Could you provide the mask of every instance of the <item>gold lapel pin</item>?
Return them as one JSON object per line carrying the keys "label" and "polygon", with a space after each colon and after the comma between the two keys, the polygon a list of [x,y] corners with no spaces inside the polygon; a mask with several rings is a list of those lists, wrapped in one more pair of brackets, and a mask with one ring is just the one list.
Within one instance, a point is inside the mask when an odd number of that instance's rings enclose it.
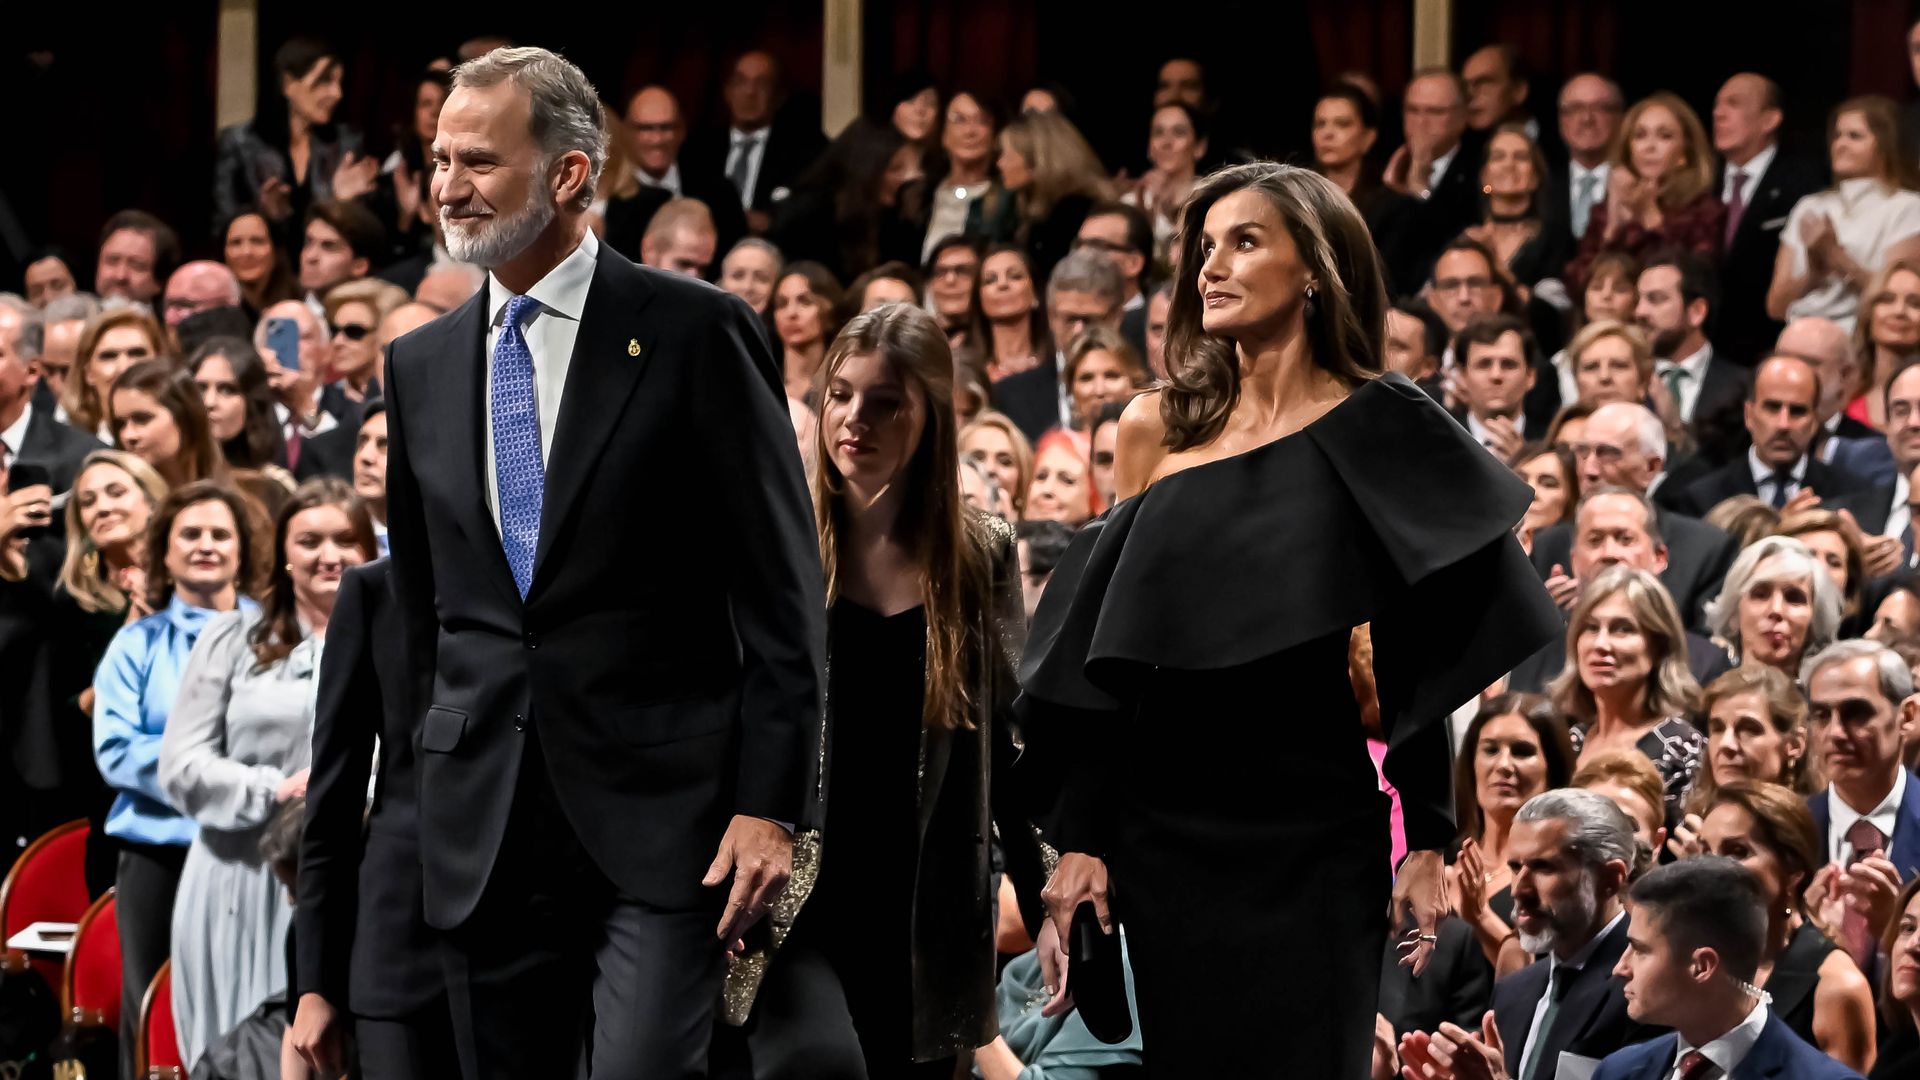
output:
{"label": "gold lapel pin", "polygon": [[632,357],[637,357],[641,354],[642,350],[640,343],[636,339],[630,339],[627,349],[628,355]]}

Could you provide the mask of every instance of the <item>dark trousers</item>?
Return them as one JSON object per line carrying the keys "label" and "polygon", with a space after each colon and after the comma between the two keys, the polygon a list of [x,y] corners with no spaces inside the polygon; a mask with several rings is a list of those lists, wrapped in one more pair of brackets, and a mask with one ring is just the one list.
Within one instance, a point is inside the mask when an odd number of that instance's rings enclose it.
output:
{"label": "dark trousers", "polygon": [[428,1008],[402,1018],[354,1017],[353,1027],[357,1056],[356,1080],[458,1080],[460,1074],[448,1008],[443,1000]]}
{"label": "dark trousers", "polygon": [[530,733],[511,820],[480,905],[466,923],[445,935],[449,1002],[463,1074],[469,1080],[572,1076],[587,1047],[595,1080],[674,1080],[705,1077],[724,968],[724,950],[715,933],[725,893],[715,889],[710,902],[693,911],[661,910],[616,890],[581,847],[552,796],[544,762]]}
{"label": "dark trousers", "polygon": [[120,939],[123,976],[120,1034],[122,1076],[135,1077],[134,1053],[142,1003],[151,981],[170,954],[170,930],[175,895],[188,847],[184,845],[151,845],[121,840],[115,881],[117,922]]}

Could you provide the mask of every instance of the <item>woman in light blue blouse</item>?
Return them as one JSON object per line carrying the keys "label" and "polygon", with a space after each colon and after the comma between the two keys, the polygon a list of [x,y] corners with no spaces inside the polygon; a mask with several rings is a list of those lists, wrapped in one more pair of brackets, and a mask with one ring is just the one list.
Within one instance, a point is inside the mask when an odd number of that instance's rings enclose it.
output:
{"label": "woman in light blue blouse", "polygon": [[101,775],[117,793],[104,829],[119,844],[116,889],[123,972],[121,1043],[126,1075],[132,1075],[131,1061],[140,1004],[149,982],[169,954],[171,913],[180,871],[197,825],[172,808],[159,786],[158,762],[162,737],[188,655],[208,620],[219,612],[255,606],[243,594],[254,579],[253,532],[245,498],[226,486],[202,480],[173,491],[156,509],[146,543],[146,602],[155,612],[121,629],[110,644],[94,677],[93,746]]}

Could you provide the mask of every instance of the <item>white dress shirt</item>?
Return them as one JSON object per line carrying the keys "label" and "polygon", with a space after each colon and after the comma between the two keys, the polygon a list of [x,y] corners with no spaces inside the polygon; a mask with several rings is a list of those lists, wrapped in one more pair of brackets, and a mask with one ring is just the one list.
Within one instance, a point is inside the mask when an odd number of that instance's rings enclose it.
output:
{"label": "white dress shirt", "polygon": [[[1493,443],[1487,426],[1470,409],[1466,414],[1466,427],[1472,437],[1490,450],[1493,449]],[[1525,414],[1516,414],[1511,418],[1517,434],[1525,441]]]}
{"label": "white dress shirt", "polygon": [[1457,141],[1452,149],[1432,162],[1428,182],[1427,190],[1420,195],[1423,199],[1434,189],[1439,187],[1448,169],[1457,158],[1460,150],[1460,145]]}
{"label": "white dress shirt", "polygon": [[1862,813],[1848,804],[1837,789],[1830,784],[1828,789],[1830,825],[1828,831],[1829,858],[1832,862],[1844,864],[1852,856],[1858,854],[1849,851],[1845,835],[1859,819],[1865,818],[1891,842],[1908,778],[1907,769],[1901,768],[1891,789],[1882,802],[1867,813]]}
{"label": "white dress shirt", "polygon": [[1911,511],[1909,501],[1911,494],[1908,477],[1905,473],[1897,471],[1891,504],[1881,536],[1900,538],[1911,523]]}
{"label": "white dress shirt", "polygon": [[32,417],[32,403],[29,397],[19,416],[14,423],[0,433],[0,472],[9,469],[21,451]]}
{"label": "white dress shirt", "polygon": [[[1588,211],[1606,202],[1611,163],[1604,161],[1590,169],[1575,161],[1569,161],[1568,202],[1570,212],[1577,213],[1578,197],[1584,178],[1591,176],[1594,181]],[[1576,239],[1583,237],[1586,222],[1570,221]]]}
{"label": "white dress shirt", "polygon": [[1739,200],[1743,213],[1751,205],[1760,181],[1777,155],[1777,143],[1769,145],[1757,153],[1745,165],[1736,165],[1728,161],[1723,179],[1721,198],[1724,205],[1732,206],[1734,193],[1734,173],[1737,169],[1741,173]]}
{"label": "white dress shirt", "polygon": [[751,194],[757,190],[757,185],[771,129],[763,128],[750,133],[730,127],[730,148],[726,163],[726,175],[731,179],[738,164],[739,155],[744,152],[748,154],[744,186],[741,192],[741,201],[745,209],[753,208]]}
{"label": "white dress shirt", "polygon": [[[1832,223],[1840,246],[1859,264],[1870,269],[1882,266],[1891,246],[1920,232],[1920,193],[1888,187],[1875,178],[1863,177],[1843,181],[1835,188],[1808,195],[1796,203],[1781,234],[1782,248],[1790,253],[1790,272],[1798,277],[1808,274],[1807,252],[1800,233],[1802,221],[1816,214],[1825,214]],[[1851,334],[1859,298],[1846,281],[1833,277],[1811,283],[1810,291],[1787,306],[1787,321],[1815,315],[1830,318]]]}
{"label": "white dress shirt", "polygon": [[1681,1077],[1680,1063],[1686,1055],[1696,1050],[1718,1068],[1722,1077],[1731,1077],[1748,1056],[1764,1031],[1768,1017],[1768,1009],[1763,997],[1742,1021],[1727,1033],[1696,1048],[1682,1036],[1678,1036],[1675,1057],[1667,1076],[1676,1080]]}
{"label": "white dress shirt", "polygon": [[[1529,1023],[1528,1034],[1519,1060],[1524,1070],[1529,1061],[1539,1030],[1540,1023],[1550,1002],[1554,980],[1569,977],[1582,970],[1600,944],[1627,916],[1624,908],[1571,957],[1564,962],[1549,952],[1549,980],[1547,988],[1536,1005]],[[1548,1063],[1548,1076],[1556,1063]],[[1563,974],[1562,968],[1569,969]]]}
{"label": "white dress shirt", "polygon": [[681,176],[676,163],[672,164],[664,175],[656,178],[636,165],[633,171],[640,186],[660,188],[670,191],[675,196],[683,195]]}
{"label": "white dress shirt", "polygon": [[[599,245],[591,230],[586,231],[579,246],[526,292],[539,305],[526,316],[521,330],[531,355],[543,466],[549,462],[556,423],[584,307],[593,276]],[[490,271],[488,287],[489,322],[485,343],[486,383],[483,412],[485,488],[488,509],[499,531],[498,486],[491,407],[493,354],[503,324],[507,304],[514,294]]]}
{"label": "white dress shirt", "polygon": [[1706,374],[1712,358],[1712,344],[1707,344],[1689,356],[1678,360],[1661,360],[1657,366],[1658,376],[1664,380],[1668,371],[1677,368],[1685,372],[1687,376],[1681,379],[1678,404],[1683,422],[1692,422]]}
{"label": "white dress shirt", "polygon": [[[1752,477],[1759,497],[1771,503],[1775,495],[1776,473],[1775,468],[1763,462],[1759,457],[1756,450],[1750,447],[1747,456]],[[1809,455],[1802,455],[1794,464],[1790,471],[1791,480],[1787,484],[1786,499],[1791,499],[1804,485],[1810,459]]]}

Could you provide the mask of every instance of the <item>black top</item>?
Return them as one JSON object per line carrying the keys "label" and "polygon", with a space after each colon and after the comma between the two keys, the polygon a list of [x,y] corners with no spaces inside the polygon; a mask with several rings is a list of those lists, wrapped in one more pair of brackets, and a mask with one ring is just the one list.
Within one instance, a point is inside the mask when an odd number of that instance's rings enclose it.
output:
{"label": "black top", "polygon": [[[1636,741],[1635,747],[1654,764],[1662,780],[1665,809],[1669,821],[1679,821],[1683,802],[1704,756],[1705,738],[1693,724],[1681,717],[1671,717],[1661,721]],[[1569,736],[1576,758],[1583,750],[1588,724],[1581,722],[1570,725]]]}
{"label": "black top", "polygon": [[1869,1080],[1909,1080],[1920,1073],[1920,1036],[1916,1036],[1916,1030],[1909,1022],[1879,1049],[1873,1070],[1869,1073]]}
{"label": "black top", "polygon": [[1776,959],[1764,989],[1772,996],[1771,1008],[1793,1032],[1810,1045],[1818,1046],[1814,1033],[1815,995],[1819,979],[1819,968],[1829,954],[1837,950],[1838,946],[1810,922],[1804,922],[1791,936],[1786,947]]}

